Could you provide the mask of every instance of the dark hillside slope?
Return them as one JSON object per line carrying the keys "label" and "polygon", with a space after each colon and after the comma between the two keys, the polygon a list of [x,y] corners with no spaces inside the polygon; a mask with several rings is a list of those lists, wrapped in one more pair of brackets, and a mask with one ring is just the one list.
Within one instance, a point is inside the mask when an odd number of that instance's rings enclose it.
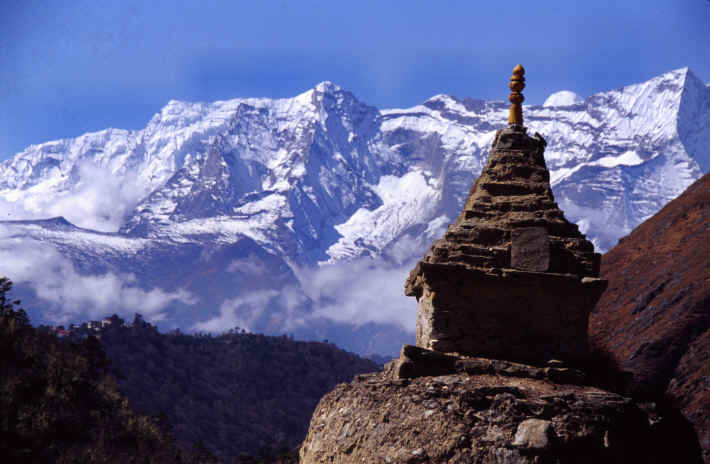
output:
{"label": "dark hillside slope", "polygon": [[211,462],[195,456],[189,457],[175,446],[174,441],[162,431],[156,419],[136,414],[128,408],[127,403],[119,394],[115,384],[105,371],[108,361],[97,339],[91,336],[79,343],[61,342],[56,336],[31,327],[25,313],[6,298],[9,281],[0,278],[0,461],[4,463],[158,463]]}
{"label": "dark hillside slope", "polygon": [[165,415],[180,444],[201,443],[209,450],[228,462],[241,454],[272,455],[280,450],[296,448],[305,437],[310,418],[320,398],[337,384],[352,379],[355,374],[379,370],[376,364],[327,343],[297,342],[288,338],[233,332],[218,336],[159,333],[154,327],[138,319],[130,326],[114,325],[100,332],[101,339],[116,372],[121,392],[127,396],[132,407],[144,413]]}
{"label": "dark hillside slope", "polygon": [[590,338],[593,344],[610,353],[622,369],[632,372],[636,392],[656,395],[665,393],[695,427],[704,453],[705,462],[710,464],[710,175],[705,175],[654,216],[643,223],[602,258],[602,276],[609,280],[609,286],[590,318]]}

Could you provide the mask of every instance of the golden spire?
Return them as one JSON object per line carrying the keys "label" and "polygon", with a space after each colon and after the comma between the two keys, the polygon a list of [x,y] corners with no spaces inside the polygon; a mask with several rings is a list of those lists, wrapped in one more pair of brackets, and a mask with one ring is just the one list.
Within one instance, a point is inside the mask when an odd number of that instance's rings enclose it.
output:
{"label": "golden spire", "polygon": [[523,127],[522,102],[524,101],[524,97],[521,92],[525,87],[525,77],[524,79],[525,69],[519,64],[513,68],[509,86],[511,93],[508,99],[511,103],[509,121],[509,125]]}

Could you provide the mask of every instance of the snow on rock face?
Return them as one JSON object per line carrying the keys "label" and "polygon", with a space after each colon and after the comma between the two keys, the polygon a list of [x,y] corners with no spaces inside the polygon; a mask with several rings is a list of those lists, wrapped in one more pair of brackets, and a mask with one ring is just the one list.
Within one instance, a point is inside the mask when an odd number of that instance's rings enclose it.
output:
{"label": "snow on rock face", "polygon": [[[142,131],[131,132],[112,129],[31,147],[0,165],[1,205],[14,219],[62,215],[82,227],[138,234],[173,223],[216,216],[233,216],[245,205],[273,192],[281,192],[287,200],[274,220],[293,241],[288,246],[269,244],[271,249],[311,255],[306,261],[343,259],[384,249],[416,223],[423,225],[440,216],[454,217],[473,179],[481,169],[496,129],[503,127],[507,104],[439,95],[414,108],[379,111],[358,101],[353,95],[329,81],[293,98],[276,100],[253,98],[204,103],[170,101]],[[549,143],[546,155],[558,200],[571,204],[570,218],[588,223],[591,238],[603,233],[609,237],[596,243],[604,248],[710,168],[710,156],[700,148],[708,144],[708,89],[688,69],[678,69],[642,83],[592,96],[585,107],[568,106],[580,102],[580,97],[569,91],[556,92],[541,106],[525,107],[529,129],[543,133]],[[392,224],[377,226],[391,232],[363,246],[361,218],[378,216],[391,207],[376,188],[382,175],[400,177],[414,171],[425,174],[437,187],[433,197],[428,188],[413,193],[412,204],[426,203],[429,207],[416,209],[417,220],[398,221],[399,216],[388,214]],[[602,206],[615,198],[624,204],[622,218],[615,206]],[[591,208],[597,221],[580,216]],[[602,184],[608,193],[594,201]],[[617,179],[608,184],[601,179]]]}
{"label": "snow on rock face", "polygon": [[[382,200],[382,204],[375,209],[359,208],[345,223],[334,226],[342,236],[336,243],[330,246],[326,252],[330,257],[331,262],[360,256],[363,249],[372,250],[382,253],[384,248],[395,241],[404,231],[421,224],[421,217],[432,217],[437,210],[440,200],[440,188],[436,179],[426,173],[416,170],[399,177],[393,176],[382,176],[377,186],[371,187]],[[426,237],[430,241],[433,237]]]}
{"label": "snow on rock face", "polygon": [[139,199],[150,192],[150,186],[143,183],[139,178],[140,174],[135,168],[137,150],[136,133],[123,130],[108,129],[99,132],[89,133],[73,139],[68,139],[31,146],[13,158],[0,164],[0,207],[5,210],[4,219],[46,218],[52,216],[63,216],[81,226],[102,231],[117,230],[127,213]]}
{"label": "snow on rock face", "polygon": [[[366,257],[399,264],[420,256],[460,210],[471,185],[485,164],[496,130],[506,126],[508,107],[507,103],[438,95],[413,108],[377,110],[331,82],[324,82],[295,97],[282,99],[245,98],[209,103],[170,102],[140,131],[107,130],[32,146],[0,165],[0,216],[4,219],[33,219],[60,216],[81,227],[107,232],[89,241],[90,230],[61,229],[35,238],[53,244],[76,263],[87,268],[131,267],[130,260],[142,255],[145,278],[162,275],[167,265],[176,266],[174,255],[193,260],[194,274],[200,276],[215,247],[246,247],[271,264],[268,275],[283,275],[286,262],[293,271],[326,263],[330,266]],[[566,91],[555,93],[541,106],[526,106],[524,110],[529,133],[540,132],[547,140],[546,158],[556,199],[570,220],[575,221],[603,252],[710,169],[710,90],[687,69],[678,69],[641,83],[593,95],[580,104],[579,97]],[[125,254],[126,243],[141,244],[140,251]],[[216,299],[224,288],[209,295]]]}
{"label": "snow on rock face", "polygon": [[557,107],[570,106],[583,103],[584,102],[584,98],[573,92],[568,90],[562,90],[552,94],[547,98],[543,104],[543,107]]}
{"label": "snow on rock face", "polygon": [[[140,202],[122,229],[126,234],[159,236],[167,231],[164,225],[177,224],[197,218],[223,217],[253,230],[246,234],[276,253],[286,254],[295,262],[309,265],[324,258],[324,246],[336,240],[335,224],[346,220],[360,207],[373,207],[380,201],[371,187],[382,175],[401,171],[398,160],[381,141],[379,111],[358,101],[352,94],[329,82],[324,82],[295,98],[278,100],[256,99],[234,101],[229,104],[232,112],[229,118],[213,118],[220,124],[214,136],[202,141],[196,152],[187,154],[182,164],[165,183]],[[272,221],[267,223],[256,217],[249,205],[272,193],[279,193],[284,200],[271,212]],[[190,119],[199,111],[188,105],[187,110]],[[201,232],[208,222],[202,221]],[[169,230],[191,230],[182,227]]]}
{"label": "snow on rock face", "polygon": [[[696,125],[704,119],[700,114],[705,105],[710,104],[710,92],[693,84],[695,77],[685,68],[663,74],[646,82],[594,95],[586,100],[584,107],[548,108],[531,107],[527,112],[528,125],[545,136],[548,142],[546,157],[556,198],[569,218],[574,221],[583,221],[588,226],[587,234],[602,251],[611,248],[618,240],[680,193],[705,171],[702,146],[709,131]],[[693,113],[693,118],[684,118],[684,112]]]}

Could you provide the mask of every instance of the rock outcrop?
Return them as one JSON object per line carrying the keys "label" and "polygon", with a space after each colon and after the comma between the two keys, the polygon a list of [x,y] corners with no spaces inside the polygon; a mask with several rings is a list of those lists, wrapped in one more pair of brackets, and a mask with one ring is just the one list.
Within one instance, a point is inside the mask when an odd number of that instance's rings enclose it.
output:
{"label": "rock outcrop", "polygon": [[[349,384],[341,384],[321,400],[314,414],[308,435],[300,451],[301,463],[537,463],[667,463],[666,456],[656,445],[661,417],[652,410],[650,405],[639,405],[622,396],[577,382],[580,378],[573,375],[557,377],[555,370],[564,372],[563,368],[538,368],[510,362],[447,355],[450,369],[447,374],[401,378],[397,360],[382,373],[361,375]],[[429,357],[435,366],[441,354],[414,347],[403,348],[418,360]]]}
{"label": "rock outcrop", "polygon": [[602,274],[611,283],[590,318],[590,338],[592,343],[610,354],[622,369],[632,373],[631,391],[653,397],[666,395],[694,426],[704,453],[705,462],[710,464],[710,175],[705,175],[654,216],[646,221],[604,255],[601,264]]}

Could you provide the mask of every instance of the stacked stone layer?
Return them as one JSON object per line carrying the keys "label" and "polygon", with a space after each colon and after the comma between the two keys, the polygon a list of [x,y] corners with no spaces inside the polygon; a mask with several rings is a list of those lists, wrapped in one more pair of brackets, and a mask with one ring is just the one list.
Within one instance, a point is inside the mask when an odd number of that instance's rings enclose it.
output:
{"label": "stacked stone layer", "polygon": [[[462,211],[454,224],[449,227],[443,239],[435,241],[430,250],[421,262],[433,264],[460,264],[467,267],[486,268],[516,268],[554,273],[573,274],[583,277],[599,277],[600,255],[594,252],[594,245],[579,232],[577,225],[566,220],[563,213],[556,203],[549,182],[549,175],[544,158],[545,141],[537,133],[535,138],[527,136],[526,132],[506,129],[497,134],[486,166],[472,188]],[[529,266],[517,266],[513,256],[519,248],[515,244],[516,233],[526,229],[544,229],[547,237],[549,264],[546,268],[524,269]],[[415,267],[407,283],[407,294],[415,295],[417,291],[417,279],[420,269]],[[544,247],[536,251],[530,246],[530,251],[544,252]]]}
{"label": "stacked stone layer", "polygon": [[539,362],[555,357],[571,359],[586,355],[588,315],[605,287],[605,281],[598,280],[600,257],[576,225],[567,221],[554,199],[544,158],[545,141],[541,136],[529,137],[523,129],[500,130],[495,138],[487,165],[473,186],[461,213],[442,239],[435,241],[430,250],[411,272],[404,293],[418,298],[417,346],[439,351]]}

